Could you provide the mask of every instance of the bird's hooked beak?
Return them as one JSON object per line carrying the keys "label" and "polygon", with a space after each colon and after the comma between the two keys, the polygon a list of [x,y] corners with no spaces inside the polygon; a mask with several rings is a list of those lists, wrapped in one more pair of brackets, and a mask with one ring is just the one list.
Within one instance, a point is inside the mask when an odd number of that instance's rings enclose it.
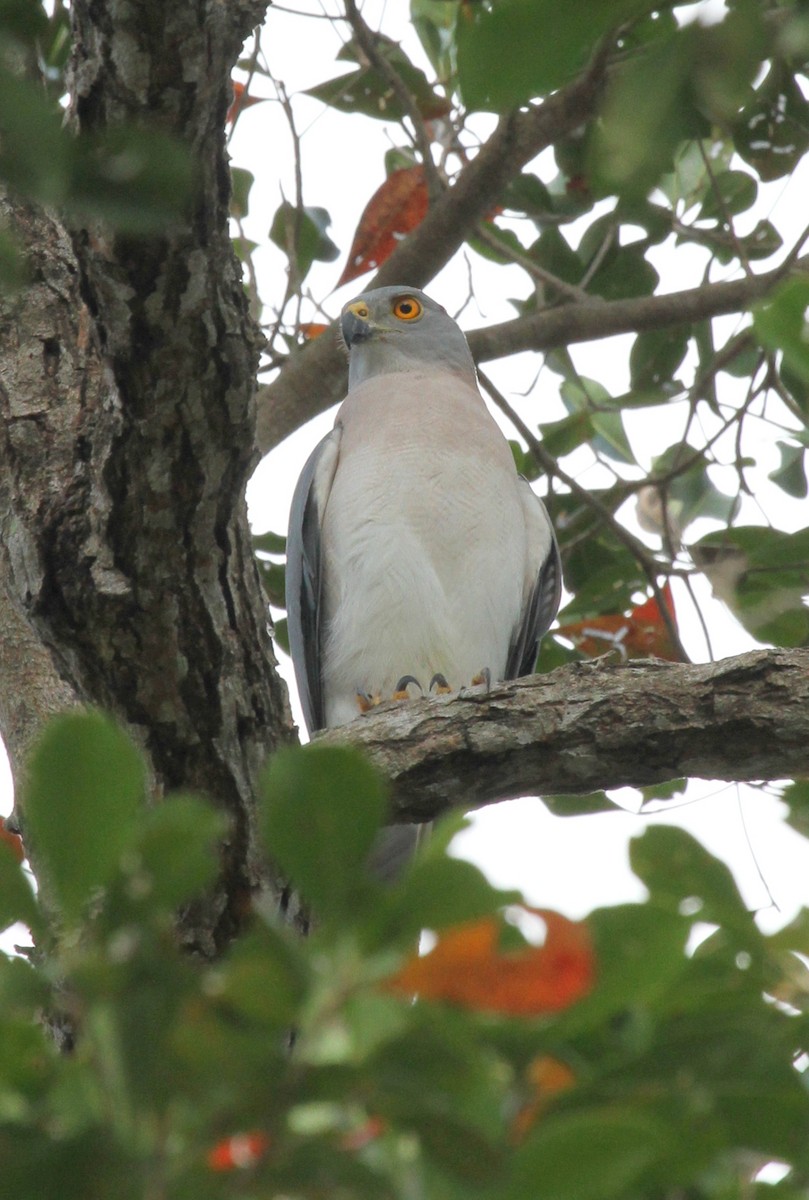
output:
{"label": "bird's hooked beak", "polygon": [[343,312],[341,320],[341,330],[346,346],[350,349],[354,344],[370,339],[377,330],[377,326],[371,321],[368,305],[363,301],[356,301],[347,305]]}

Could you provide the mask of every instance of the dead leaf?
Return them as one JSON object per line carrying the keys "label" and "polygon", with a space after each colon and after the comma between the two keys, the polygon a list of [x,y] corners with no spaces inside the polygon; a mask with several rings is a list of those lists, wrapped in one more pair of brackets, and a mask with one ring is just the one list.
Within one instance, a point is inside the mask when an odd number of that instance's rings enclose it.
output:
{"label": "dead leaf", "polygon": [[232,81],[233,99],[228,109],[226,116],[226,124],[230,125],[234,124],[239,115],[244,109],[261,102],[263,98],[251,96],[248,94],[246,85],[237,81]]}
{"label": "dead leaf", "polygon": [[316,322],[300,323],[299,331],[304,341],[311,341],[320,336],[329,328],[329,324]]}
{"label": "dead leaf", "polygon": [[535,1058],[529,1063],[525,1076],[529,1097],[525,1105],[519,1110],[512,1124],[512,1141],[520,1142],[547,1109],[555,1096],[574,1087],[576,1080],[574,1073],[567,1064],[551,1056],[543,1055]]}
{"label": "dead leaf", "polygon": [[417,165],[393,171],[369,201],[360,219],[352,244],[347,263],[336,286],[340,286],[378,267],[388,259],[400,241],[421,223],[428,211],[428,195],[423,166]]}
{"label": "dead leaf", "polygon": [[[654,657],[672,661],[682,661],[679,651],[673,642],[656,598],[653,596],[627,614],[604,614],[589,619],[560,626],[556,632],[561,636],[570,640],[581,653],[594,657],[601,655],[612,649],[618,649],[623,660]],[[669,582],[661,590],[672,621],[676,620]]]}
{"label": "dead leaf", "polygon": [[515,951],[501,951],[499,944],[502,921],[493,916],[460,925],[442,933],[434,948],[426,955],[412,957],[386,984],[391,990],[432,1000],[441,1000],[470,1009],[516,1016],[532,1016],[553,1013],[567,1008],[591,989],[594,978],[594,957],[587,927],[548,910],[526,908],[527,912],[539,915],[546,924],[546,939],[542,946],[530,945]]}
{"label": "dead leaf", "polygon": [[22,863],[26,856],[22,840],[18,834],[12,832],[7,828],[4,820],[0,818],[0,841],[4,842],[9,848],[13,856],[18,863]]}
{"label": "dead leaf", "polygon": [[215,1144],[208,1153],[206,1161],[210,1170],[220,1172],[250,1167],[256,1164],[268,1150],[270,1143],[269,1135],[256,1131],[229,1136]]}

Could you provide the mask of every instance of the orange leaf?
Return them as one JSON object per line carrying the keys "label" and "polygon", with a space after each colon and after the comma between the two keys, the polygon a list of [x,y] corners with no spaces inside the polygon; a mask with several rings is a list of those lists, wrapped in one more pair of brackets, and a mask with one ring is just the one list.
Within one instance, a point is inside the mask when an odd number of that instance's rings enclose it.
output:
{"label": "orange leaf", "polygon": [[575,1085],[575,1075],[568,1065],[553,1057],[544,1055],[532,1059],[526,1071],[526,1079],[532,1096],[520,1110],[514,1120],[512,1128],[513,1139],[517,1142],[521,1140],[547,1108],[555,1095],[568,1090]]}
{"label": "orange leaf", "polygon": [[587,993],[594,983],[594,959],[588,931],[584,925],[547,910],[525,909],[542,917],[547,928],[544,945],[501,952],[498,944],[501,925],[496,917],[487,917],[457,926],[444,932],[428,955],[411,957],[388,982],[389,989],[434,1000],[441,1000],[474,1010],[526,1016],[546,1014],[563,1010]]}
{"label": "orange leaf", "polygon": [[318,337],[328,329],[329,325],[325,323],[311,322],[300,324],[299,329],[304,341],[311,341]]}
{"label": "orange leaf", "polygon": [[[655,595],[636,607],[628,615],[607,614],[561,626],[556,632],[570,640],[579,651],[593,657],[603,654],[613,648],[618,648],[623,659],[655,657],[672,661],[681,661],[681,655],[673,643]],[[676,622],[670,585],[667,581],[661,590],[670,616]]]}
{"label": "orange leaf", "polygon": [[25,852],[21,837],[17,834],[13,833],[6,828],[5,821],[0,818],[0,841],[4,842],[9,848],[16,861],[20,864],[25,858]]}
{"label": "orange leaf", "polygon": [[263,1157],[270,1145],[270,1138],[265,1134],[256,1131],[233,1135],[218,1142],[207,1154],[207,1164],[210,1170],[220,1172],[253,1166]]}
{"label": "orange leaf", "polygon": [[382,1135],[386,1130],[387,1126],[385,1121],[380,1116],[370,1116],[361,1126],[344,1134],[340,1141],[341,1149],[352,1152],[359,1151]]}
{"label": "orange leaf", "polygon": [[423,166],[418,165],[393,171],[373,196],[363,212],[353,240],[347,263],[336,286],[340,286],[379,266],[388,259],[399,242],[422,222],[428,210],[428,195]]}
{"label": "orange leaf", "polygon": [[232,80],[233,99],[228,109],[226,116],[226,124],[233,124],[242,110],[258,103],[262,102],[262,98],[250,96],[247,92],[246,85],[240,82]]}

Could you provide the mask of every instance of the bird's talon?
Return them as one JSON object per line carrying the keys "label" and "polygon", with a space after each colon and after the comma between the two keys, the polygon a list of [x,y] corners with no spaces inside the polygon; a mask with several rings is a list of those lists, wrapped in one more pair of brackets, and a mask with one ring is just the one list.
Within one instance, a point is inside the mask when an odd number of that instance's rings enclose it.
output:
{"label": "bird's talon", "polygon": [[404,701],[411,698],[407,690],[409,685],[415,685],[423,696],[423,689],[419,681],[412,675],[405,675],[398,681],[392,694],[392,701]]}
{"label": "bird's talon", "polygon": [[491,670],[487,667],[481,670],[471,681],[471,686],[474,687],[483,685],[486,692],[491,690]]}
{"label": "bird's talon", "polygon": [[429,692],[432,694],[451,694],[452,690],[445,677],[442,673],[437,672],[433,676],[429,685]]}
{"label": "bird's talon", "polygon": [[371,695],[363,691],[357,690],[356,695],[356,699],[359,711],[363,714],[368,712],[374,707],[378,706],[381,702],[381,697],[379,694],[375,695]]}

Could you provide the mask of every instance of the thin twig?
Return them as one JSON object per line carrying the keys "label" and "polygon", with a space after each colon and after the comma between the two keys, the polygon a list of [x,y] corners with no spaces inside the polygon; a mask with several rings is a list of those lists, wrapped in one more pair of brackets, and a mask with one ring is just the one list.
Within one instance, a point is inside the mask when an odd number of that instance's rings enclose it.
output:
{"label": "thin twig", "polygon": [[424,166],[429,198],[431,203],[447,189],[439,173],[432,158],[432,147],[423,119],[411,93],[390,61],[379,49],[376,35],[365,22],[356,5],[356,0],[345,0],[346,16],[356,39],[372,67],[386,80],[412,124],[415,141]]}
{"label": "thin twig", "polygon": [[480,223],[476,232],[480,239],[494,250],[525,270],[535,282],[553,288],[558,294],[578,303],[603,302],[600,297],[593,297],[580,287],[569,283],[561,279],[537,263],[527,254],[506,243],[501,242],[484,223]]}
{"label": "thin twig", "polygon": [[690,661],[682,645],[677,629],[656,577],[666,569],[656,560],[639,539],[621,525],[615,516],[600,500],[585,489],[571,476],[561,468],[488,377],[479,371],[479,379],[495,404],[508,418],[523,438],[537,461],[547,472],[565,485],[601,518],[602,522],[608,526],[619,541],[631,552],[646,576],[654,595],[669,636],[683,662]]}

